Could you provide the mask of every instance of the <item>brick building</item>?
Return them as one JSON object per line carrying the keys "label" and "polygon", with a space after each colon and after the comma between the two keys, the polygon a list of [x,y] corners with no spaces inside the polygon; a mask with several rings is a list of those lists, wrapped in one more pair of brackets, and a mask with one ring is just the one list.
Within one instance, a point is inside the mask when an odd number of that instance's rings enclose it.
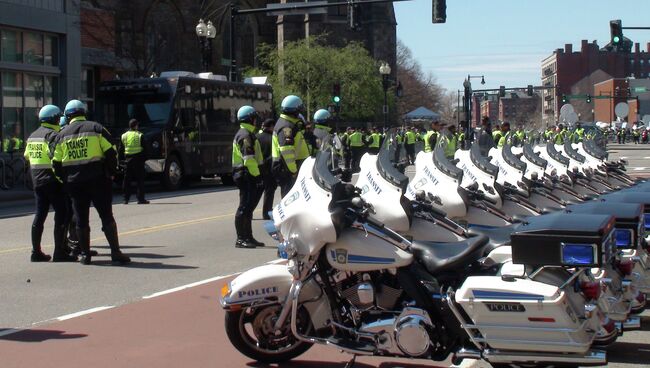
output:
{"label": "brick building", "polygon": [[[650,78],[639,79],[617,78],[601,82],[594,86],[595,121],[609,122],[617,120],[614,110],[616,105],[623,102],[629,104],[629,113],[625,121],[634,122],[641,120],[646,115],[650,115]],[[605,96],[608,98],[597,98],[601,96]]]}
{"label": "brick building", "polygon": [[498,95],[494,94],[490,94],[483,97],[483,99],[480,103],[480,114],[479,119],[481,119],[485,116],[488,116],[492,122],[496,122],[499,118],[499,106]]}
{"label": "brick building", "polygon": [[[636,76],[640,78],[647,77],[650,72],[650,53],[640,50],[638,42],[632,53],[620,53],[608,51],[606,47],[601,50],[595,41],[582,40],[580,51],[574,51],[572,44],[566,44],[564,49],[557,49],[548,57],[542,61],[542,85],[548,87],[555,87],[555,90],[543,90],[543,104],[544,124],[549,125],[554,124],[559,118],[559,112],[562,105],[562,95],[594,95],[594,85],[613,78],[624,78]],[[593,120],[595,111],[594,100],[589,104],[583,97],[569,100],[582,120]],[[650,52],[650,42],[647,49]]]}
{"label": "brick building", "polygon": [[[197,72],[202,69],[200,46],[194,29],[200,18],[212,21],[217,33],[212,42],[212,64],[211,71],[215,74],[227,75],[230,57],[230,2],[221,0],[204,1],[184,0],[87,0],[82,2],[81,26],[83,53],[83,68],[82,79],[86,82],[84,100],[92,104],[94,87],[99,80],[112,79],[117,74],[124,76],[145,76],[167,70],[185,70]],[[327,33],[328,43],[341,46],[350,41],[358,41],[364,44],[373,58],[384,61],[394,67],[396,59],[396,22],[392,4],[370,4],[363,6],[360,17],[361,31],[349,31],[346,6],[328,8],[328,14],[306,16],[300,15],[272,17],[263,13],[237,16],[235,28],[235,59],[239,68],[256,66],[256,51],[259,43],[276,44],[301,39],[306,36]],[[240,9],[263,8],[269,1],[257,1],[235,2]]]}
{"label": "brick building", "polygon": [[529,96],[526,92],[517,91],[513,92],[507,92],[505,97],[499,98],[498,105],[498,120],[505,122],[510,122],[513,127],[522,124],[530,128],[531,122],[540,121],[541,109],[541,98],[539,94],[534,93],[533,96]]}

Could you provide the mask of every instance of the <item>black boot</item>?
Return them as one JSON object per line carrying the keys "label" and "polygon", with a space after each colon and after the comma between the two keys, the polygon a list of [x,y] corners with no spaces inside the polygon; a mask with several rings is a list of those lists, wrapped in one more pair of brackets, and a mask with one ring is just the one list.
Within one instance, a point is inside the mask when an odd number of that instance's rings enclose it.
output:
{"label": "black boot", "polygon": [[121,264],[119,265],[130,263],[130,258],[121,252],[119,244],[118,232],[116,223],[113,223],[102,229],[105,234],[107,240],[109,244],[111,251],[111,261],[115,264]]}
{"label": "black boot", "polygon": [[246,229],[246,237],[248,241],[248,242],[252,243],[255,247],[264,247],[264,243],[258,241],[253,237],[252,228],[252,215],[246,219],[246,225],[245,223]]}
{"label": "black boot", "polygon": [[54,246],[53,262],[77,262],[77,256],[70,254],[70,248],[66,244],[66,232],[67,228],[64,226],[55,226],[54,231]]}
{"label": "black boot", "polygon": [[90,265],[92,257],[90,251],[90,228],[77,228],[77,232],[79,247],[81,251],[81,255],[80,262],[85,265]]}
{"label": "black boot", "polygon": [[32,247],[33,247],[31,255],[31,262],[48,262],[51,258],[51,256],[46,254],[42,252],[41,247],[41,242],[43,230],[43,226],[36,226],[32,225],[31,233]]}
{"label": "black boot", "polygon": [[237,239],[234,247],[241,248],[255,248],[255,244],[251,243],[247,238],[248,233],[247,235],[246,217],[241,215],[235,215],[235,226],[237,235]]}

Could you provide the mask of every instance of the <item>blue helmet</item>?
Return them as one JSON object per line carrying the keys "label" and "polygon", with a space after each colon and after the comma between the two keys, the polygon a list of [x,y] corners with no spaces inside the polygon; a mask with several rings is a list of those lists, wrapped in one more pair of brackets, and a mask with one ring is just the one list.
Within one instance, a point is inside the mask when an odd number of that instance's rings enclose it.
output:
{"label": "blue helmet", "polygon": [[303,108],[303,103],[301,99],[297,96],[293,95],[290,95],[285,97],[282,101],[281,106],[281,112],[294,115],[298,114]]}
{"label": "blue helmet", "polygon": [[61,116],[59,121],[59,125],[62,129],[67,123],[67,121],[65,117],[66,116]]}
{"label": "blue helmet", "polygon": [[328,110],[324,109],[320,109],[315,112],[313,117],[313,121],[319,124],[327,124],[328,122],[331,118],[331,114]]}
{"label": "blue helmet", "polygon": [[53,105],[45,105],[40,109],[38,117],[41,123],[58,124],[60,118],[62,114],[61,110],[57,106]]}
{"label": "blue helmet", "polygon": [[253,121],[257,116],[256,110],[251,106],[247,105],[245,105],[240,108],[237,113],[237,120],[240,122],[253,123]]}
{"label": "blue helmet", "polygon": [[66,104],[64,112],[65,117],[69,119],[80,116],[85,116],[87,111],[86,106],[84,103],[78,100],[71,100]]}

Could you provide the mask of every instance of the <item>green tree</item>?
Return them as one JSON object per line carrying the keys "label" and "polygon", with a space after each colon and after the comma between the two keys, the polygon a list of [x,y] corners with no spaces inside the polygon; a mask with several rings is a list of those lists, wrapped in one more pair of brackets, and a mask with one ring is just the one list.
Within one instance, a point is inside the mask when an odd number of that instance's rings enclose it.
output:
{"label": "green tree", "polygon": [[245,72],[246,76],[259,75],[267,75],[274,90],[275,102],[278,109],[282,98],[289,94],[295,94],[301,97],[310,114],[320,108],[324,108],[332,103],[332,88],[335,82],[341,85],[341,117],[346,120],[363,121],[376,120],[381,114],[383,103],[383,93],[381,77],[378,72],[378,62],[370,57],[366,49],[359,43],[351,43],[342,49],[324,45],[322,38],[312,37],[308,39],[286,43],[282,50],[277,50],[275,46],[263,45],[258,49],[259,69],[250,69]]}

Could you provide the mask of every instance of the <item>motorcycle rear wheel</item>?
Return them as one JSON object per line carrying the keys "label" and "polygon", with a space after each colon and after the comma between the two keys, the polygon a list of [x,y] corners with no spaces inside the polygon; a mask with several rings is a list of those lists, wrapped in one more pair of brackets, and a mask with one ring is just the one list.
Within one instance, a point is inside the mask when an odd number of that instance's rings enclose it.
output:
{"label": "motorcycle rear wheel", "polygon": [[[227,311],[225,317],[225,325],[227,336],[235,348],[240,352],[250,358],[263,363],[281,363],[292,359],[302,354],[310,348],[312,344],[298,340],[292,333],[290,327],[290,317],[286,320],[285,324],[278,333],[274,333],[272,327],[275,323],[281,311],[281,305],[273,305],[257,308],[249,308],[238,311]],[[298,328],[301,333],[308,334],[313,330],[307,311],[301,308],[298,312]]]}

